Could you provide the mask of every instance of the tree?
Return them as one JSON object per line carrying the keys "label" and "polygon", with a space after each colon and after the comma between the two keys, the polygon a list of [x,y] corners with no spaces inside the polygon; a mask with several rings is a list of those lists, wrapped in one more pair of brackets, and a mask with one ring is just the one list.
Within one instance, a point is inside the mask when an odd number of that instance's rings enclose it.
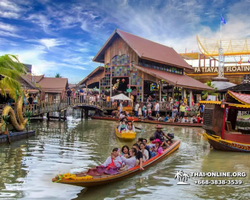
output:
{"label": "tree", "polygon": [[19,81],[18,80],[23,74],[27,73],[26,68],[18,59],[16,56],[8,54],[4,54],[6,55],[0,56],[0,84],[1,94],[4,96],[6,96],[6,91],[9,90],[9,94],[13,99],[17,99],[17,94],[19,93],[20,95],[21,91],[21,85]]}
{"label": "tree", "polygon": [[55,78],[62,78],[62,77],[58,72],[55,76]]}
{"label": "tree", "polygon": [[214,91],[209,91],[207,90],[203,91],[204,95],[203,94],[202,98],[204,101],[207,97],[207,95],[217,95],[216,90],[218,89],[214,87],[216,86],[212,83],[211,79],[209,82],[208,80],[205,84],[210,87],[214,89]]}

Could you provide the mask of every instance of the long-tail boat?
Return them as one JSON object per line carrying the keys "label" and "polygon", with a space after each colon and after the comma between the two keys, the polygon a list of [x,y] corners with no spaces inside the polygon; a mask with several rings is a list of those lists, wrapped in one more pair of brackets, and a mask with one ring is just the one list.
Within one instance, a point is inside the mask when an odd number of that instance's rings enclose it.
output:
{"label": "long-tail boat", "polygon": [[[131,117],[131,118],[128,119],[135,122],[137,122],[153,124],[169,125],[173,126],[177,126],[194,127],[202,127],[202,124],[200,123],[188,123],[172,122],[164,122],[156,120],[154,120],[140,119]],[[118,121],[121,119],[105,116],[103,117],[95,116],[90,117],[93,119],[105,120],[114,121]]]}
{"label": "long-tail boat", "polygon": [[[63,175],[59,175],[52,179],[53,183],[54,182],[73,185],[85,187],[92,187],[94,186],[106,184],[119,181],[141,172],[143,172],[138,165],[134,167],[125,171],[119,172],[115,174],[110,175],[103,173],[97,172],[96,168],[92,168],[88,170],[88,172],[76,174],[70,174],[68,173]],[[178,149],[180,145],[180,141],[179,140],[175,140],[168,148],[164,150],[162,154],[159,154],[154,157],[143,163],[143,168],[146,169],[165,158]]]}
{"label": "long-tail boat", "polygon": [[136,136],[136,132],[134,131],[129,131],[127,132],[123,131],[119,132],[117,128],[115,128],[116,136],[121,139],[126,140],[134,140]]}
{"label": "long-tail boat", "polygon": [[228,91],[225,98],[225,101],[200,101],[201,104],[205,104],[204,117],[203,128],[207,131],[204,134],[204,138],[208,141],[213,148],[217,150],[227,151],[246,152],[250,152],[250,121],[243,120],[241,121],[237,121],[238,111],[250,111],[250,95],[246,94],[242,94],[230,91]]}

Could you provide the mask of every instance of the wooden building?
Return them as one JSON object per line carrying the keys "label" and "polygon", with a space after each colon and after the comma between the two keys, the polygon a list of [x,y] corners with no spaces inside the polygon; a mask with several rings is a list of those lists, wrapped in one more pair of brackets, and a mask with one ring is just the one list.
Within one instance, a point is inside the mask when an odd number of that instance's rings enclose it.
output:
{"label": "wooden building", "polygon": [[31,76],[27,75],[27,77],[31,80],[35,81],[38,87],[39,86],[41,89],[41,97],[40,95],[41,100],[45,100],[46,102],[50,102],[61,101],[59,100],[65,97],[66,90],[68,87],[68,79],[66,78],[45,77],[43,76],[45,75],[37,76]]}
{"label": "wooden building", "polygon": [[[130,95],[134,95],[136,100],[141,102],[145,101],[150,85],[149,83],[154,83],[160,88],[156,93],[157,98],[161,100],[162,95],[163,85],[167,86],[167,96],[174,96],[176,97],[177,93],[181,93],[180,98],[187,97],[187,93],[189,94],[190,100],[194,93],[198,95],[204,90],[211,90],[211,88],[196,80],[184,74],[186,69],[193,69],[174,49],[151,41],[131,34],[120,30],[116,29],[108,39],[93,59],[94,62],[104,63],[104,71],[100,72],[98,76],[94,76],[94,74],[101,69],[96,69],[93,73],[86,77],[81,83],[88,80],[88,84],[93,84],[94,80],[99,84],[101,92],[109,91],[109,95],[113,96],[115,91],[115,87],[122,87],[123,91],[128,91]],[[201,99],[198,97],[197,101]]]}

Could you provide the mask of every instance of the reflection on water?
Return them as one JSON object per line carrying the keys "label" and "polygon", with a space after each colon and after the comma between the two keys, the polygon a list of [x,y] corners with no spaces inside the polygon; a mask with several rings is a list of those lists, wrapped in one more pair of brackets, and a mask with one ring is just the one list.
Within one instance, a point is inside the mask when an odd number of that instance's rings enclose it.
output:
{"label": "reflection on water", "polygon": [[[207,142],[203,140],[202,136],[203,130],[199,128],[165,127],[163,131],[175,133],[176,138],[181,139],[181,144],[180,149],[161,162],[144,171],[140,174],[116,183],[89,189],[79,187],[60,184],[51,182],[51,179],[57,174],[69,172],[73,173],[82,171],[91,166],[99,165],[108,157],[113,147],[120,147],[125,144],[131,146],[133,142],[124,143],[115,136],[114,128],[118,122],[101,121],[95,120],[82,121],[69,116],[67,122],[50,121],[52,122],[36,122],[32,124],[32,128],[37,130],[36,136],[28,139],[16,142],[10,145],[0,145],[0,198],[5,199],[74,199],[78,200],[83,199],[126,199],[130,198],[137,199],[151,199],[224,199],[227,194],[228,199],[236,199],[241,196],[243,200],[248,198],[246,191],[249,191],[249,177],[243,178],[244,184],[240,186],[200,186],[194,184],[194,178],[189,180],[191,185],[187,186],[177,186],[174,177],[177,170],[182,170],[188,172],[229,171],[229,172],[242,171],[249,173],[250,159],[250,154],[220,152],[216,151],[211,151]],[[141,127],[142,131],[138,132],[137,137],[145,137],[149,138],[154,132],[154,125],[144,124],[136,124],[136,126]]]}

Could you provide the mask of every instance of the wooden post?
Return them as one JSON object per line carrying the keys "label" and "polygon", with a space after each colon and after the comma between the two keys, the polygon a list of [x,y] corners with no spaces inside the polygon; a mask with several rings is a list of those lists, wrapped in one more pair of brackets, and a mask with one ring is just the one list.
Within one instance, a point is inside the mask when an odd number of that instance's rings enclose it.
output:
{"label": "wooden post", "polygon": [[[142,72],[142,84],[141,82],[142,86],[141,84],[142,88],[142,101],[140,102],[144,102],[144,72]],[[137,101],[139,102],[138,99]]]}
{"label": "wooden post", "polygon": [[110,68],[110,99],[112,96],[112,61],[111,54],[111,50],[109,50],[110,52],[109,56],[110,54],[110,60],[109,64]]}
{"label": "wooden post", "polygon": [[162,98],[161,97],[161,93],[162,93],[161,89],[162,83],[161,85],[161,81],[160,79],[159,88],[159,102],[161,102]]}
{"label": "wooden post", "polygon": [[183,101],[184,99],[185,97],[186,99],[186,90],[187,89],[183,88]]}
{"label": "wooden post", "polygon": [[190,90],[189,97],[189,102],[190,106],[189,104],[190,108],[192,105],[192,97],[193,93],[192,95],[192,90]]}
{"label": "wooden post", "polygon": [[199,65],[198,65],[200,69],[201,65],[201,64],[200,60],[201,62],[200,53],[198,53],[198,59]]}
{"label": "wooden post", "polygon": [[81,109],[81,121],[83,118],[83,109]]}
{"label": "wooden post", "polygon": [[61,121],[61,111],[59,111],[59,121]]}
{"label": "wooden post", "polygon": [[101,84],[99,80],[99,99],[100,101],[101,89]]}
{"label": "wooden post", "polygon": [[85,119],[88,119],[88,109],[85,109]]}
{"label": "wooden post", "polygon": [[66,120],[66,116],[67,110],[64,110],[64,117],[63,121],[65,121]]}
{"label": "wooden post", "polygon": [[47,112],[47,119],[49,122],[50,119],[49,112]]}

